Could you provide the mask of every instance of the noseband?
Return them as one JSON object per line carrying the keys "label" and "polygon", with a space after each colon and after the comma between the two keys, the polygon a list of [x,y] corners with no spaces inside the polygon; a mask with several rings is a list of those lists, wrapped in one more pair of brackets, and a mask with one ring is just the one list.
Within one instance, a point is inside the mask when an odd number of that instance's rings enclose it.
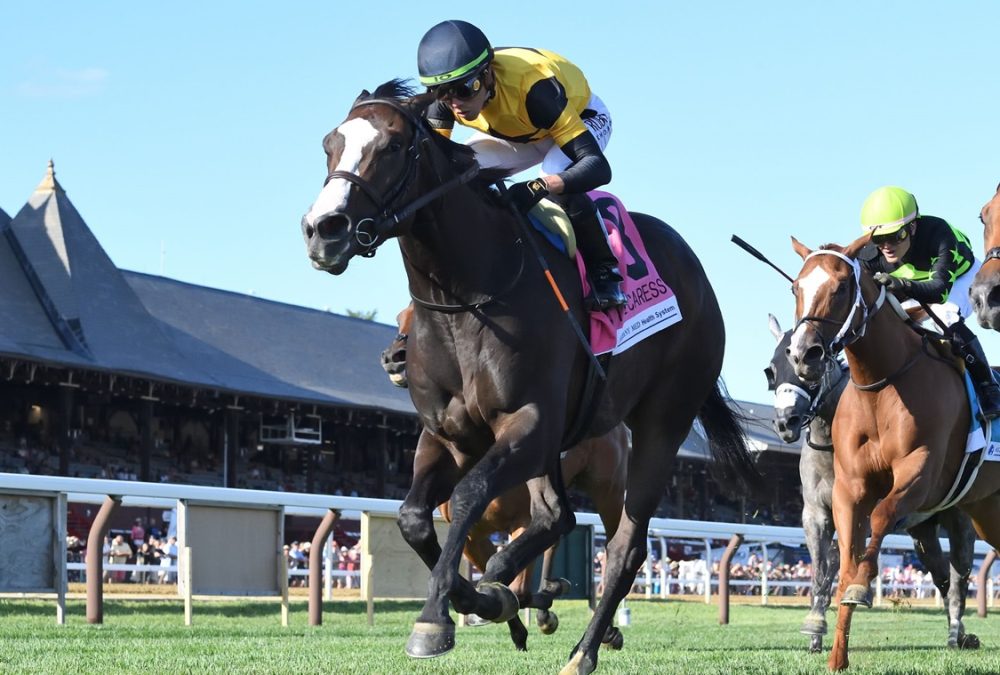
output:
{"label": "noseband", "polygon": [[[884,303],[886,295],[886,287],[880,286],[879,296],[871,306],[867,305],[861,291],[861,267],[859,262],[837,251],[821,249],[812,252],[806,257],[806,261],[818,255],[833,255],[852,267],[855,290],[855,296],[851,309],[836,335],[828,344],[820,344],[824,350],[823,356],[830,364],[834,361],[833,356],[865,335],[868,324]],[[821,323],[837,324],[837,320],[815,316],[804,316],[798,321],[793,329],[793,333],[803,324],[810,324],[825,339],[822,332],[816,324]],[[860,308],[860,324],[855,328],[853,324]]]}
{"label": "noseband", "polygon": [[456,187],[472,180],[479,172],[479,163],[473,163],[466,171],[411,201],[402,207],[393,209],[405,196],[416,176],[421,156],[420,148],[426,144],[432,142],[424,125],[410,110],[394,99],[369,99],[355,103],[350,112],[361,107],[375,105],[386,105],[399,112],[414,130],[411,142],[407,149],[406,165],[392,188],[385,196],[381,196],[371,183],[358,175],[347,171],[335,170],[325,178],[324,187],[333,179],[342,179],[359,188],[376,208],[377,216],[362,219],[355,228],[355,238],[361,249],[359,256],[373,257],[379,245],[384,242],[383,233],[387,225],[397,225],[411,216],[419,209]]}

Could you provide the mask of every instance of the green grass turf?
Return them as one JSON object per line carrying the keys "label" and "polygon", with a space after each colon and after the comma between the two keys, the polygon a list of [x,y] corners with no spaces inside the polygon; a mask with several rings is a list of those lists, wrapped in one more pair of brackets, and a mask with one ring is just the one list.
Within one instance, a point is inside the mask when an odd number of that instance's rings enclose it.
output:
{"label": "green grass turf", "polygon": [[[83,600],[68,602],[66,626],[56,626],[54,602],[39,600],[0,600],[0,673],[227,673],[461,674],[558,673],[590,617],[584,601],[557,602],[561,623],[557,634],[542,637],[532,625],[528,653],[515,653],[504,625],[457,629],[457,646],[450,654],[432,660],[410,660],[402,650],[421,605],[415,602],[378,602],[374,627],[367,627],[363,603],[355,601],[326,602],[323,627],[309,627],[306,601],[297,598],[291,605],[290,628],[280,627],[280,607],[273,602],[195,601],[193,626],[183,626],[183,605],[178,601],[120,600],[106,597],[104,625],[87,625]],[[732,605],[730,626],[718,626],[718,607],[687,601],[629,601],[633,624],[625,628],[625,649],[619,653],[601,649],[598,673],[696,673],[700,675],[740,673],[826,673],[826,656],[806,653],[807,638],[798,633],[805,608]],[[856,611],[852,634],[851,673],[964,673],[975,674],[1000,673],[1000,617],[980,619],[967,611],[966,628],[982,637],[983,649],[963,652],[945,648],[946,620],[942,610],[902,607]]]}

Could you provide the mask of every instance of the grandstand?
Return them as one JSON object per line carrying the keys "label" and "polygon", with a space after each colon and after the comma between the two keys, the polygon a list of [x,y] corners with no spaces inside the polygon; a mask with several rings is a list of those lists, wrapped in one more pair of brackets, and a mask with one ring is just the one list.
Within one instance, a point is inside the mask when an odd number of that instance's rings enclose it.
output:
{"label": "grandstand", "polygon": [[[0,415],[0,471],[111,478],[401,498],[408,486],[419,423],[406,391],[391,386],[378,364],[378,354],[396,333],[391,326],[116,268],[69,199],[50,164],[42,181],[13,218],[0,211]],[[755,513],[761,522],[798,522],[797,449],[783,445],[770,431],[771,406],[741,404],[754,421],[747,429],[774,488],[771,504],[751,505],[730,500],[707,478],[705,439],[696,426],[683,446],[661,516],[740,521]],[[323,340],[302,340],[302,335],[323,336]]]}

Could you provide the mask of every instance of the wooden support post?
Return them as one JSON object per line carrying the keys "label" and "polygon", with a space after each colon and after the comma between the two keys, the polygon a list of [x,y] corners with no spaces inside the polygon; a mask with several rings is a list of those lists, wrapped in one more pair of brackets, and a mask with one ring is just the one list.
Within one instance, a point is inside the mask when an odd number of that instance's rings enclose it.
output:
{"label": "wooden support post", "polygon": [[184,591],[183,593],[184,603],[184,620],[185,626],[191,626],[193,617],[193,584],[192,561],[192,547],[186,546],[182,551],[183,560],[180,566]]}
{"label": "wooden support post", "polygon": [[997,557],[997,552],[994,548],[986,555],[977,575],[977,594],[978,616],[985,618],[988,612],[987,607],[991,596],[989,580],[990,574],[990,569]]}
{"label": "wooden support post", "polygon": [[729,587],[730,565],[732,557],[742,543],[744,538],[742,534],[734,534],[731,538],[722,556],[719,566],[719,621],[720,625],[728,625],[729,621],[729,612],[730,598]]}
{"label": "wooden support post", "polygon": [[[329,509],[322,520],[312,539],[309,560],[309,598],[308,602],[309,614],[309,626],[322,626],[323,553],[334,525],[339,518],[340,513],[333,509]],[[330,556],[329,560],[331,568],[333,560]]]}
{"label": "wooden support post", "polygon": [[86,616],[89,624],[103,624],[103,542],[109,528],[110,518],[121,502],[121,497],[108,495],[105,499],[90,529],[86,553]]}
{"label": "wooden support post", "polygon": [[289,627],[289,595],[288,572],[288,560],[283,551],[278,551],[278,568],[281,581],[279,586],[281,597],[281,623],[282,627]]}

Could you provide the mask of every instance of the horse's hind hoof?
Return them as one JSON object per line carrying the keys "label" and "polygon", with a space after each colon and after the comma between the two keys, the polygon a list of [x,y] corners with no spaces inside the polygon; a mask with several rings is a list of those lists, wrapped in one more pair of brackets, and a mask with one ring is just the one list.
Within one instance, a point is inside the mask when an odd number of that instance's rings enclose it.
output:
{"label": "horse's hind hoof", "polygon": [[557,579],[550,579],[546,580],[540,592],[545,595],[549,595],[554,598],[568,594],[572,587],[571,582],[564,578]]}
{"label": "horse's hind hoof", "polygon": [[967,633],[955,639],[949,639],[948,646],[952,648],[976,650],[980,648],[981,644],[979,639],[975,634]]}
{"label": "horse's hind hoof", "polygon": [[537,624],[541,633],[545,635],[550,635],[555,633],[559,625],[559,619],[556,613],[551,611],[538,611]]}
{"label": "horse's hind hoof", "polygon": [[416,622],[408,640],[405,650],[408,656],[415,658],[431,658],[443,655],[452,650],[455,645],[455,628],[453,624],[439,624],[424,622]]}
{"label": "horse's hind hoof", "polygon": [[870,609],[872,605],[869,595],[869,589],[863,585],[857,584],[852,584],[846,589],[841,598],[840,605],[862,605]]}
{"label": "horse's hind hoof", "polygon": [[483,618],[476,614],[469,614],[465,616],[465,625],[471,627],[479,627],[492,624],[491,621]]}
{"label": "horse's hind hoof", "polygon": [[499,582],[480,582],[477,588],[478,592],[491,597],[498,601],[501,605],[499,615],[495,617],[489,617],[489,620],[495,623],[504,623],[515,617],[520,609],[520,605],[516,594],[505,585]]}
{"label": "horse's hind hoof", "polygon": [[602,645],[608,648],[616,651],[622,649],[624,640],[622,631],[618,628],[613,626],[608,628],[602,640]]}
{"label": "horse's hind hoof", "polygon": [[584,652],[577,652],[560,672],[559,675],[588,675],[596,670],[596,664],[586,658]]}

